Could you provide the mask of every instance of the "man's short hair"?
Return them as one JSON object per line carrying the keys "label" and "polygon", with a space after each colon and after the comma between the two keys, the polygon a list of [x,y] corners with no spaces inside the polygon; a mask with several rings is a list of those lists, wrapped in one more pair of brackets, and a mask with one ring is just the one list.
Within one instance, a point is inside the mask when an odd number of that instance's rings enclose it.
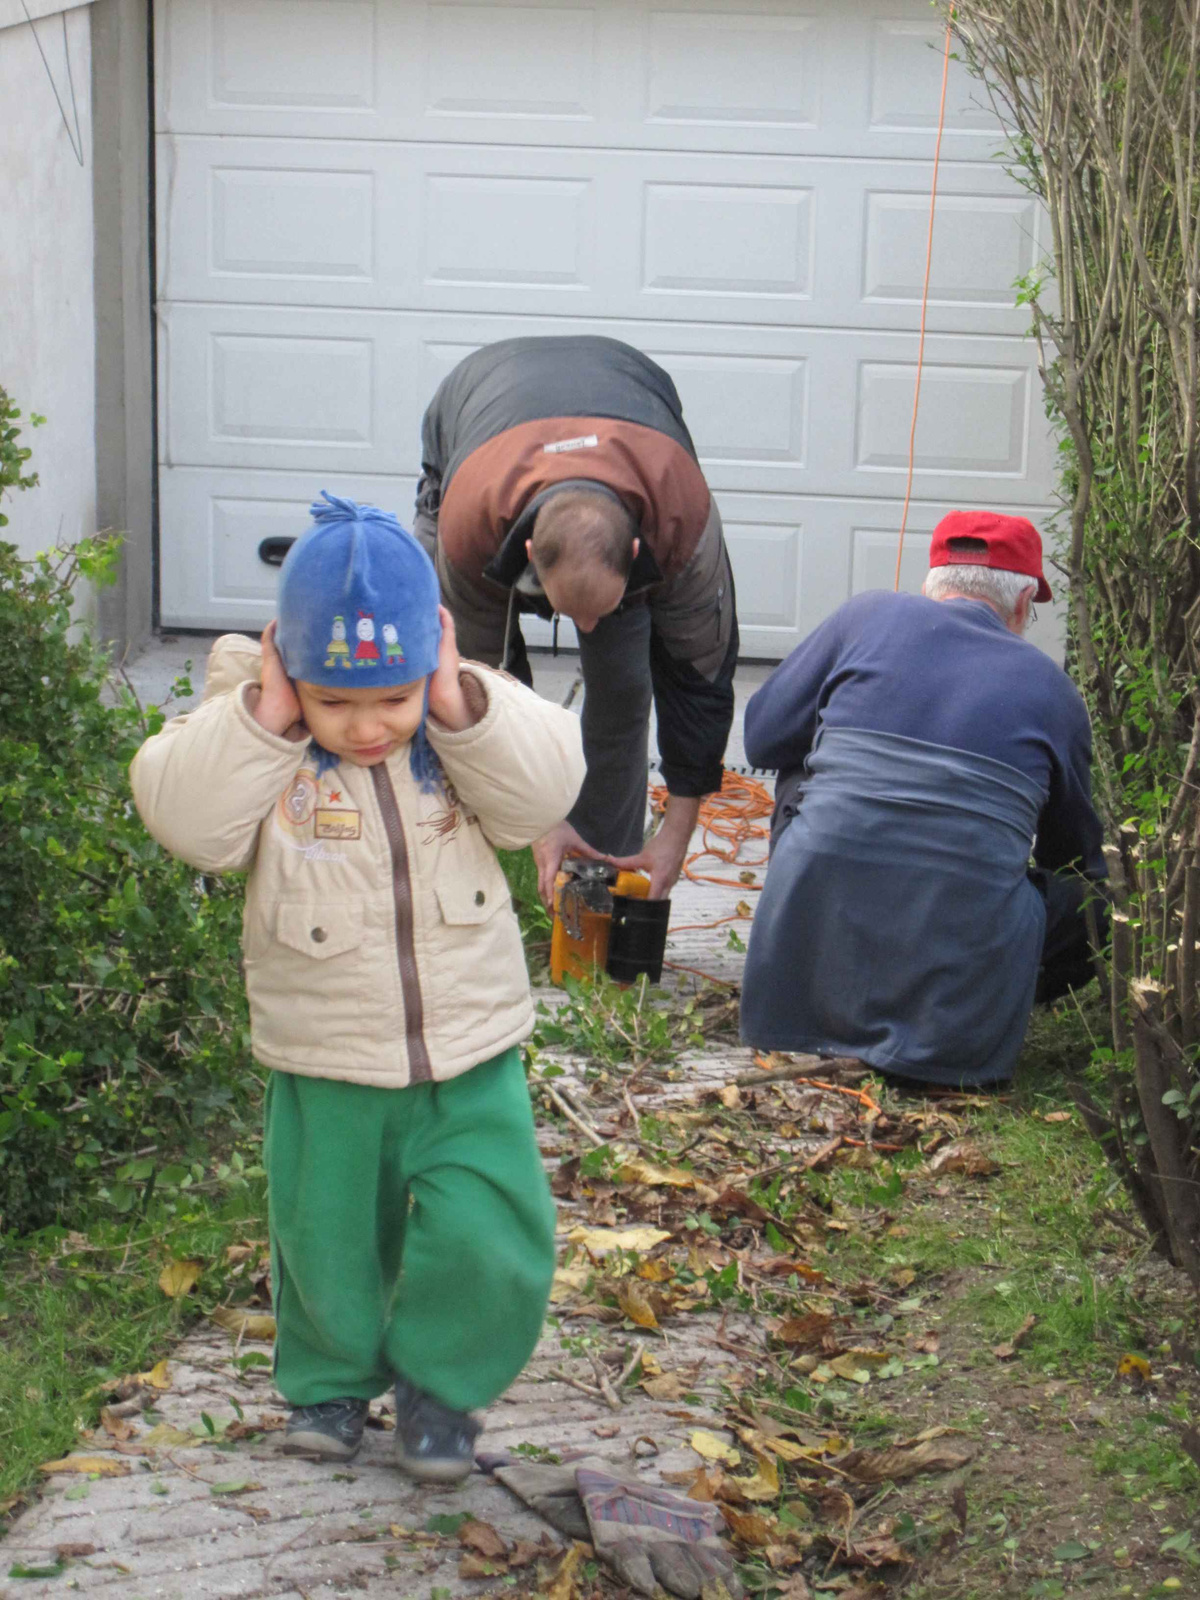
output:
{"label": "man's short hair", "polygon": [[544,578],[565,560],[575,569],[599,565],[623,579],[627,578],[633,561],[634,523],[626,508],[606,492],[571,488],[553,496],[537,511],[531,536],[533,561],[539,575]]}
{"label": "man's short hair", "polygon": [[962,564],[949,564],[930,568],[923,586],[923,592],[929,599],[938,600],[957,594],[987,601],[994,605],[1006,620],[1012,618],[1021,594],[1030,587],[1037,588],[1038,577],[995,568]]}

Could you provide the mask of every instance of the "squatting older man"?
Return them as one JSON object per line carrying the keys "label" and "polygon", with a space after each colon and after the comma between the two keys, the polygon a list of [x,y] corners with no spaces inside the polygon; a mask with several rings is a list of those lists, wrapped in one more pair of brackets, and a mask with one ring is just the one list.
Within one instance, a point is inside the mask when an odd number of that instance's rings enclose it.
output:
{"label": "squatting older man", "polygon": [[748,704],[744,740],[750,762],[779,772],[770,864],[749,947],[742,999],[742,1037],[759,1048],[855,1056],[887,1074],[941,1084],[982,1085],[1011,1077],[1035,999],[1051,999],[1090,977],[1085,911],[1090,880],[1102,879],[1101,828],[1090,799],[1090,726],[1082,699],[1060,667],[1023,637],[1033,602],[1050,600],[1038,531],[1023,518],[960,510],[936,527],[922,596],[867,592],[847,602],[792,653]]}

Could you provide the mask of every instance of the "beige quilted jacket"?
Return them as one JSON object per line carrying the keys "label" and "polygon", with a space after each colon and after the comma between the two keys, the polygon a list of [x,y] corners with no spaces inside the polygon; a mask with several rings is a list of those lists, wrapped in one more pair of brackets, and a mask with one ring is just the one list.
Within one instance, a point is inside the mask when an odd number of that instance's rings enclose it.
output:
{"label": "beige quilted jacket", "polygon": [[260,678],[259,646],[236,634],[214,642],[202,706],[170,722],[141,748],[130,769],[135,802],[148,829],[165,848],[206,873],[248,871],[243,943],[255,1056],[269,1068],[386,1087],[454,1077],[527,1036],[534,1016],[518,925],[495,847],[522,848],[562,818],[575,800],[584,776],[579,720],[504,675],[473,663],[465,666],[483,688],[488,707],[481,721],[460,733],[441,729],[431,718],[427,729],[450,784],[447,793],[422,794],[411,778],[406,750],[369,769],[341,763],[320,776],[308,744],[289,742],[262,729],[245,708],[246,687]]}

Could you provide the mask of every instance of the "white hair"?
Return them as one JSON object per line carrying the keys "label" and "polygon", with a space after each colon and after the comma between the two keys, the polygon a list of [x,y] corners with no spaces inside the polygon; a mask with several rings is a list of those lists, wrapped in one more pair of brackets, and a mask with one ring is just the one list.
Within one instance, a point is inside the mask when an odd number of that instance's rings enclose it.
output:
{"label": "white hair", "polygon": [[1034,576],[972,564],[952,564],[930,568],[921,591],[931,600],[940,600],[956,594],[987,601],[997,608],[1006,621],[1012,618],[1022,593],[1030,587],[1036,589],[1038,580]]}

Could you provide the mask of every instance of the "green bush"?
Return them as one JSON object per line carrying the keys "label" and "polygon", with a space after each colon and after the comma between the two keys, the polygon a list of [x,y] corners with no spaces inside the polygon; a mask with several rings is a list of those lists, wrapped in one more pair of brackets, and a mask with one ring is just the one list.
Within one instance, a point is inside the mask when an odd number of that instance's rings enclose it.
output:
{"label": "green bush", "polygon": [[[0,1087],[0,1235],[77,1218],[86,1201],[129,1211],[157,1184],[190,1182],[187,1162],[229,1139],[257,1094],[238,955],[242,885],[202,879],[147,838],[129,798],[127,766],[139,743],[163,721],[161,710],[142,711],[128,694],[113,695],[105,654],[72,626],[73,588],[80,577],[101,585],[113,572],[119,541],[104,537],[25,561],[11,544],[0,543]],[[0,389],[0,487],[24,487],[12,404]]]}

